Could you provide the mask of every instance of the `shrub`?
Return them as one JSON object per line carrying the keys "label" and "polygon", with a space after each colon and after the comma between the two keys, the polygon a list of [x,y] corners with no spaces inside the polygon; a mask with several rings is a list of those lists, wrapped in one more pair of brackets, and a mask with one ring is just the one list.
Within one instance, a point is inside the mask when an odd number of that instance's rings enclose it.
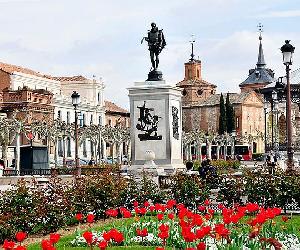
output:
{"label": "shrub", "polygon": [[144,173],[142,176],[141,180],[139,182],[136,180],[132,179],[128,180],[127,186],[125,188],[120,194],[121,198],[120,204],[124,204],[127,208],[131,208],[133,201],[136,201],[140,203],[142,202],[151,200],[154,203],[160,203],[166,200],[167,195],[165,191],[160,190],[157,184]]}
{"label": "shrub", "polygon": [[209,196],[209,190],[207,186],[201,179],[201,178],[196,175],[185,175],[178,173],[172,179],[171,191],[172,193],[173,198],[179,202],[184,204],[189,207],[194,208],[200,203],[207,199]]}

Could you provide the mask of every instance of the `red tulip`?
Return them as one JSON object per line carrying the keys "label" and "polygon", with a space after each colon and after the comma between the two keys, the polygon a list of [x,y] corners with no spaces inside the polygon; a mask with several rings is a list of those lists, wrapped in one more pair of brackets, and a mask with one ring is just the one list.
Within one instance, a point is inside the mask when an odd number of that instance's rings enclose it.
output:
{"label": "red tulip", "polygon": [[212,215],[214,215],[215,212],[214,209],[208,209],[208,213]]}
{"label": "red tulip", "polygon": [[169,213],[171,214],[168,214],[168,218],[171,220],[175,219],[174,218],[174,214],[173,213]]}
{"label": "red tulip", "polygon": [[123,217],[126,218],[130,218],[132,216],[130,211],[128,210],[124,210],[123,213]]}
{"label": "red tulip", "polygon": [[110,233],[106,232],[103,232],[102,238],[103,237],[106,241],[110,241],[111,238]]}
{"label": "red tulip", "polygon": [[26,250],[28,249],[24,246],[19,245],[19,247],[18,245],[15,249],[14,247],[14,250]]}
{"label": "red tulip", "polygon": [[165,248],[161,247],[156,247],[156,249],[154,250],[165,250]]}
{"label": "red tulip", "polygon": [[164,214],[157,214],[158,221],[159,220],[163,220],[164,218]]}
{"label": "red tulip", "polygon": [[289,218],[286,216],[282,216],[281,218],[283,222],[287,222]]}
{"label": "red tulip", "polygon": [[223,237],[227,237],[230,233],[229,229],[225,228],[224,224],[220,224],[222,223],[218,224],[215,224],[214,231],[219,234],[219,235]]}
{"label": "red tulip", "polygon": [[116,209],[109,209],[106,211],[106,215],[109,216],[113,217],[117,217],[118,213],[118,210]]}
{"label": "red tulip", "polygon": [[141,230],[140,229],[136,229],[136,232],[138,236],[142,237],[146,237],[148,234],[147,228],[145,228]]}
{"label": "red tulip", "polygon": [[19,242],[22,242],[27,236],[28,235],[24,232],[20,232],[22,231],[18,232],[17,231],[15,238],[16,236],[16,240]]}
{"label": "red tulip", "polygon": [[14,249],[15,243],[13,241],[9,241],[5,239],[4,242],[3,246],[4,250],[13,250]]}
{"label": "red tulip", "polygon": [[169,236],[169,235],[168,231],[163,231],[159,233],[158,236],[160,238],[163,240],[167,239]]}
{"label": "red tulip", "polygon": [[99,242],[98,246],[100,249],[101,250],[105,250],[108,245],[107,241],[103,240]]}
{"label": "red tulip", "polygon": [[144,207],[149,207],[150,205],[151,204],[147,201],[145,202],[144,203]]}
{"label": "red tulip", "polygon": [[159,226],[159,230],[163,232],[164,231],[169,231],[169,226],[166,224],[162,224]]}
{"label": "red tulip", "polygon": [[50,241],[52,244],[56,244],[60,239],[60,234],[55,233],[51,233],[50,236]]}
{"label": "red tulip", "polygon": [[138,207],[138,202],[136,201],[133,202],[134,207]]}
{"label": "red tulip", "polygon": [[155,210],[155,206],[151,205],[149,208],[150,212],[153,212]]}
{"label": "red tulip", "polygon": [[187,247],[189,248],[186,248],[186,250],[196,250],[196,248],[191,247]]}
{"label": "red tulip", "polygon": [[202,212],[203,211],[205,211],[206,207],[201,205],[199,205],[198,208],[198,210]]}
{"label": "red tulip", "polygon": [[41,241],[41,245],[43,250],[55,250],[55,248],[50,241],[50,240],[45,239]]}
{"label": "red tulip", "polygon": [[117,231],[112,235],[113,240],[117,243],[119,244],[120,243],[124,241],[124,237],[122,233]]}
{"label": "red tulip", "polygon": [[83,220],[83,214],[79,213],[78,212],[75,216],[76,220],[81,221]]}
{"label": "red tulip", "polygon": [[84,237],[88,245],[91,245],[93,242],[93,236],[92,232],[87,231],[85,232],[84,232],[82,236]]}
{"label": "red tulip", "polygon": [[176,204],[176,201],[171,199],[172,200],[167,201],[167,203],[166,204],[168,209],[172,209]]}
{"label": "red tulip", "polygon": [[207,206],[211,203],[209,199],[207,199],[204,201],[204,205]]}
{"label": "red tulip", "polygon": [[89,223],[93,223],[94,221],[95,215],[93,214],[88,214],[87,217],[87,222]]}
{"label": "red tulip", "polygon": [[197,246],[197,250],[205,250],[206,248],[206,244],[204,242],[200,242]]}
{"label": "red tulip", "polygon": [[145,215],[147,211],[146,208],[140,208],[139,212],[141,215]]}

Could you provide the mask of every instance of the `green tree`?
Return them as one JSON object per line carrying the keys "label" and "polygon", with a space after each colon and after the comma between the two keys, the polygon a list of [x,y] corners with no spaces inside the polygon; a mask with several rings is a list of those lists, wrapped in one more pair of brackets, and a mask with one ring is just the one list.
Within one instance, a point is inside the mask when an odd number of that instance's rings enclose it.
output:
{"label": "green tree", "polygon": [[232,133],[233,130],[235,130],[235,113],[233,107],[233,106],[230,102],[229,97],[229,93],[227,93],[226,100],[225,109],[226,107],[226,128],[228,133]]}
{"label": "green tree", "polygon": [[219,133],[220,135],[225,133],[227,131],[226,128],[226,110],[224,102],[224,99],[222,94],[221,92],[220,101],[220,109],[219,126]]}

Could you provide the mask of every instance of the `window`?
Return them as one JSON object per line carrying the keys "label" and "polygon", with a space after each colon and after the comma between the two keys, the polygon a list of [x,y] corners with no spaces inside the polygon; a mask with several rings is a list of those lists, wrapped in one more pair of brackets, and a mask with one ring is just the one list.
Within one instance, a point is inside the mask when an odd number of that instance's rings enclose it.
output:
{"label": "window", "polygon": [[188,78],[192,78],[192,73],[190,69],[188,69]]}
{"label": "window", "polygon": [[239,117],[236,117],[236,128],[239,128]]}
{"label": "window", "polygon": [[84,140],[83,143],[83,156],[86,157],[87,157],[87,151],[86,144],[86,140]]}
{"label": "window", "polygon": [[71,142],[70,138],[67,138],[67,157],[71,157]]}
{"label": "window", "polygon": [[98,104],[100,104],[101,100],[101,95],[99,91],[98,93]]}
{"label": "window", "polygon": [[97,124],[102,125],[102,116],[100,114],[99,119],[99,123]]}
{"label": "window", "polygon": [[68,110],[67,115],[67,124],[70,124],[70,112]]}
{"label": "window", "polygon": [[200,76],[200,73],[198,68],[197,73],[197,78],[201,77]]}
{"label": "window", "polygon": [[90,125],[94,124],[93,123],[93,114],[91,114],[90,119]]}
{"label": "window", "polygon": [[182,92],[183,96],[186,96],[187,95],[187,91],[184,89]]}
{"label": "window", "polygon": [[58,118],[61,122],[61,112],[62,111],[58,110],[57,116],[57,120]]}
{"label": "window", "polygon": [[58,156],[63,157],[63,142],[60,138],[58,141]]}
{"label": "window", "polygon": [[108,125],[111,126],[112,126],[112,122],[110,118],[108,121]]}
{"label": "window", "polygon": [[85,126],[85,114],[82,113],[81,115],[80,124],[81,127]]}
{"label": "window", "polygon": [[90,141],[91,153],[91,157],[95,157],[94,149],[94,145],[92,141]]}

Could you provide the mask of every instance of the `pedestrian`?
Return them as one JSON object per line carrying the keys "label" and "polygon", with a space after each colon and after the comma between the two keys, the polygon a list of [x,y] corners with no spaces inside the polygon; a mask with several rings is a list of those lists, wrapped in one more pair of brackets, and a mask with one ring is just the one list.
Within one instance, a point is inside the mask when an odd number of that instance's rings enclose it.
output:
{"label": "pedestrian", "polygon": [[0,168],[3,169],[5,168],[5,165],[3,160],[1,158],[0,161]]}

